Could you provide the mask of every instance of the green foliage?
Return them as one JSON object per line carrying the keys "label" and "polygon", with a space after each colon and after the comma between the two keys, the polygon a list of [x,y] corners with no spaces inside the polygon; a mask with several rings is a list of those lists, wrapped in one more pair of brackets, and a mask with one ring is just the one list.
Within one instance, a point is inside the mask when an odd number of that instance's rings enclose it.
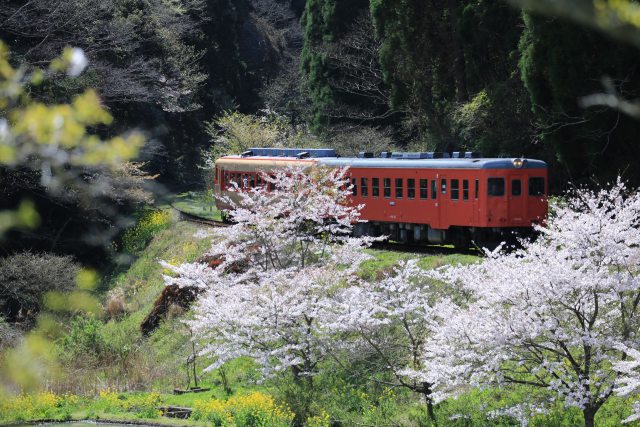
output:
{"label": "green foliage", "polygon": [[427,144],[429,150],[480,150],[486,155],[519,154],[533,152],[527,130],[529,126],[527,98],[515,73],[517,44],[520,33],[520,15],[502,2],[488,1],[439,2],[435,1],[414,2],[407,0],[371,0],[371,11],[378,36],[382,39],[380,58],[385,79],[391,87],[391,103],[398,109],[406,112],[405,124],[412,138]]}
{"label": "green foliage", "polygon": [[367,381],[366,377],[358,381],[354,378],[348,378],[349,372],[336,368],[337,373],[322,376],[319,380],[321,389],[316,406],[314,416],[320,420],[328,418],[341,421],[348,425],[360,424],[382,426],[401,425],[404,396],[397,395],[403,391],[397,391],[375,382]]}
{"label": "green foliage", "polygon": [[110,355],[110,350],[105,339],[102,322],[93,316],[79,316],[72,319],[69,332],[62,337],[58,343],[62,359],[71,360],[75,362],[79,359],[90,359],[97,363],[100,359],[104,360],[105,356]]}
{"label": "green foliage", "polygon": [[635,160],[640,154],[638,144],[630,143],[640,131],[640,122],[608,108],[581,108],[577,102],[580,98],[603,90],[602,78],[608,75],[615,90],[625,97],[635,98],[640,91],[637,51],[633,48],[619,45],[599,34],[562,21],[524,14],[525,28],[520,41],[520,68],[522,79],[530,97],[534,113],[539,122],[538,137],[557,153],[558,158],[574,181],[582,181],[594,176],[602,183],[613,181],[620,172],[634,184],[640,182],[640,170]]}
{"label": "green foliage", "polygon": [[206,158],[214,160],[224,155],[231,154],[239,154],[252,147],[307,147],[312,148],[318,146],[318,141],[302,126],[294,127],[287,118],[270,111],[263,111],[264,115],[255,115],[243,114],[236,111],[227,111],[221,116],[206,124],[206,130],[210,137],[213,144]]}
{"label": "green foliage", "polygon": [[134,413],[136,417],[149,419],[158,418],[161,414],[158,408],[163,402],[160,394],[155,392],[144,393],[120,394],[108,389],[100,391],[99,397],[93,406],[94,409],[100,410],[106,413],[116,413],[123,412]]}
{"label": "green foliage", "polygon": [[[521,426],[524,420],[528,420],[528,425],[536,427],[569,427],[584,424],[582,412],[579,408],[567,408],[560,404],[549,407],[544,404],[546,397],[528,388],[519,386],[505,386],[500,388],[478,389],[472,389],[462,394],[456,399],[448,399],[437,405],[436,410],[438,425],[443,426],[459,427],[481,425],[504,426]],[[622,399],[613,397],[599,411],[596,415],[595,425],[611,427],[620,425],[621,421],[631,413],[627,402]],[[414,406],[411,411],[410,420],[421,426],[428,426],[432,425],[423,407]]]}
{"label": "green foliage", "polygon": [[330,82],[335,73],[332,69],[330,61],[322,51],[324,45],[334,42],[348,27],[352,23],[359,12],[366,9],[368,2],[364,0],[308,0],[305,4],[305,8],[301,19],[301,23],[304,34],[304,45],[301,55],[301,67],[307,76],[310,93],[314,109],[314,115],[312,121],[312,127],[317,130],[328,124],[329,120],[327,114],[331,109],[338,94]]}
{"label": "green foliage", "polygon": [[172,222],[171,210],[151,209],[145,209],[140,215],[135,225],[131,228],[125,231],[122,238],[122,249],[131,254],[139,254],[153,238],[159,232],[168,228]]}

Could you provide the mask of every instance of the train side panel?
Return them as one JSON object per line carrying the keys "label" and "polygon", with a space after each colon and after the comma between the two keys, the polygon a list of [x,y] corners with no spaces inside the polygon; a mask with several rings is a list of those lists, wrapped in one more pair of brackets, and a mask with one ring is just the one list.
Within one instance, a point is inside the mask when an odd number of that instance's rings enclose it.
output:
{"label": "train side panel", "polygon": [[354,189],[353,204],[365,204],[362,214],[363,219],[371,221],[423,224],[435,229],[447,229],[452,226],[469,227],[530,227],[545,220],[547,212],[546,190],[547,180],[547,169],[403,169],[381,168],[352,168],[350,172]]}

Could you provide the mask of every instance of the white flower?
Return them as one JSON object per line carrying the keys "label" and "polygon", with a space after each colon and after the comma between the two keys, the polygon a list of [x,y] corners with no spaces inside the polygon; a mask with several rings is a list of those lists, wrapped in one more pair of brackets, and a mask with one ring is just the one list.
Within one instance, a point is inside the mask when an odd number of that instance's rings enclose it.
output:
{"label": "white flower", "polygon": [[7,139],[9,136],[9,126],[7,120],[3,118],[0,118],[0,141]]}
{"label": "white flower", "polygon": [[72,77],[76,77],[80,75],[84,70],[88,64],[88,60],[82,49],[76,47],[72,49],[72,51],[69,66],[67,70],[67,75]]}

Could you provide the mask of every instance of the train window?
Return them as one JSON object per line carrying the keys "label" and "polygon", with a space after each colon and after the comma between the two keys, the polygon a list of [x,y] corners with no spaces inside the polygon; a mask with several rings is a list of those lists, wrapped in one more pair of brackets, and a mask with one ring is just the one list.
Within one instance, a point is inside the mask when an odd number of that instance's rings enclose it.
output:
{"label": "train window", "polygon": [[454,200],[458,200],[459,198],[459,180],[457,179],[452,179],[451,182],[451,199]]}
{"label": "train window", "polygon": [[224,178],[224,180],[222,184],[225,188],[229,188],[230,176],[229,172],[225,171],[223,176]]}
{"label": "train window", "polygon": [[363,197],[367,197],[368,195],[368,178],[361,178],[361,194]]}
{"label": "train window", "polygon": [[244,174],[242,178],[242,188],[245,189],[249,187],[249,179],[247,174]]}
{"label": "train window", "polygon": [[386,198],[390,198],[391,196],[391,179],[389,178],[385,178],[383,179],[384,191],[384,197]]}
{"label": "train window", "polygon": [[255,173],[254,175],[253,173],[249,175],[249,184],[251,188],[255,188],[256,187],[255,178]]}
{"label": "train window", "polygon": [[352,180],[352,193],[355,197],[357,194],[357,180],[358,179],[354,178]]}
{"label": "train window", "polygon": [[396,178],[395,181],[395,197],[398,198],[402,198],[403,196],[403,179],[401,178]]}
{"label": "train window", "polygon": [[407,182],[407,197],[410,199],[414,199],[415,197],[415,179],[408,179]]}
{"label": "train window", "polygon": [[263,183],[262,181],[262,177],[261,173],[258,173],[256,179],[257,187],[262,187]]}
{"label": "train window", "polygon": [[479,181],[477,178],[475,181],[475,194],[474,198],[477,199],[478,199],[479,195]]}
{"label": "train window", "polygon": [[444,196],[447,192],[447,184],[446,179],[441,179],[441,192]]}
{"label": "train window", "polygon": [[428,197],[428,180],[426,179],[420,179],[419,182],[420,188],[419,186],[420,195],[420,199],[427,199]]}
{"label": "train window", "polygon": [[521,180],[519,179],[513,179],[511,182],[511,192],[512,196],[520,196],[522,193],[522,187]]}
{"label": "train window", "polygon": [[504,196],[505,192],[505,178],[488,178],[488,196]]}
{"label": "train window", "polygon": [[469,181],[467,180],[463,180],[462,188],[463,190],[463,200],[468,200],[469,198]]}
{"label": "train window", "polygon": [[543,196],[545,193],[545,178],[541,177],[530,177],[529,180],[529,196]]}
{"label": "train window", "polygon": [[432,180],[431,183],[431,199],[436,199],[437,197],[437,182],[436,180]]}
{"label": "train window", "polygon": [[[275,183],[273,182],[269,182],[269,186],[268,184],[269,190],[270,192],[275,191],[276,187]],[[275,175],[270,175],[270,179],[273,180],[275,180]]]}
{"label": "train window", "polygon": [[372,178],[372,196],[375,197],[379,197],[379,178]]}

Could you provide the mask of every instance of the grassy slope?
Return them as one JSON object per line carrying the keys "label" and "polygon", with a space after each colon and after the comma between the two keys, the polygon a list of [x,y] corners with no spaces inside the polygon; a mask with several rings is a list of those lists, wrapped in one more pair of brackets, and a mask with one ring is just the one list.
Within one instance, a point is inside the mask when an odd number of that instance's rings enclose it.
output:
{"label": "grassy slope", "polygon": [[[159,329],[147,338],[142,337],[140,325],[163,288],[163,268],[158,261],[163,260],[175,264],[195,260],[209,247],[208,241],[192,237],[200,226],[184,221],[176,221],[170,228],[159,233],[135,261],[128,270],[111,279],[111,293],[119,293],[124,296],[129,314],[120,319],[108,322],[105,326],[106,335],[117,349],[134,348],[138,350],[133,356],[125,351],[120,357],[128,358],[129,365],[124,373],[130,382],[129,387],[152,389],[167,393],[174,387],[184,387],[187,379],[184,363],[190,352],[187,328],[176,318],[164,322]],[[478,257],[458,254],[442,255],[429,255],[377,250],[369,250],[374,258],[363,265],[361,275],[370,280],[382,277],[386,272],[390,272],[399,261],[414,258],[420,258],[420,265],[426,268],[433,268],[441,265],[474,262]],[[235,392],[250,389],[265,389],[254,385],[258,376],[250,362],[240,360],[228,366],[226,374]],[[213,390],[206,395],[221,398],[225,396],[220,385],[221,378],[218,371],[201,375],[205,386],[213,386]],[[168,404],[188,406],[196,398],[202,398],[202,395],[189,395],[179,396],[168,395],[164,396]],[[207,360],[199,359],[199,369],[205,368]]]}
{"label": "grassy slope", "polygon": [[159,263],[160,259],[175,264],[193,261],[203,254],[210,245],[207,241],[193,237],[199,226],[187,222],[181,221],[173,224],[170,228],[159,233],[128,269],[111,280],[110,291],[124,296],[128,314],[120,319],[109,321],[105,326],[105,335],[115,348],[120,349],[123,353],[115,356],[124,359],[120,370],[130,383],[126,387],[143,388],[169,388],[185,381],[186,375],[181,367],[189,353],[187,332],[184,326],[175,319],[165,322],[150,338],[144,338],[140,330],[140,325],[152,308],[154,302],[160,294],[164,286],[163,276],[166,272]]}

